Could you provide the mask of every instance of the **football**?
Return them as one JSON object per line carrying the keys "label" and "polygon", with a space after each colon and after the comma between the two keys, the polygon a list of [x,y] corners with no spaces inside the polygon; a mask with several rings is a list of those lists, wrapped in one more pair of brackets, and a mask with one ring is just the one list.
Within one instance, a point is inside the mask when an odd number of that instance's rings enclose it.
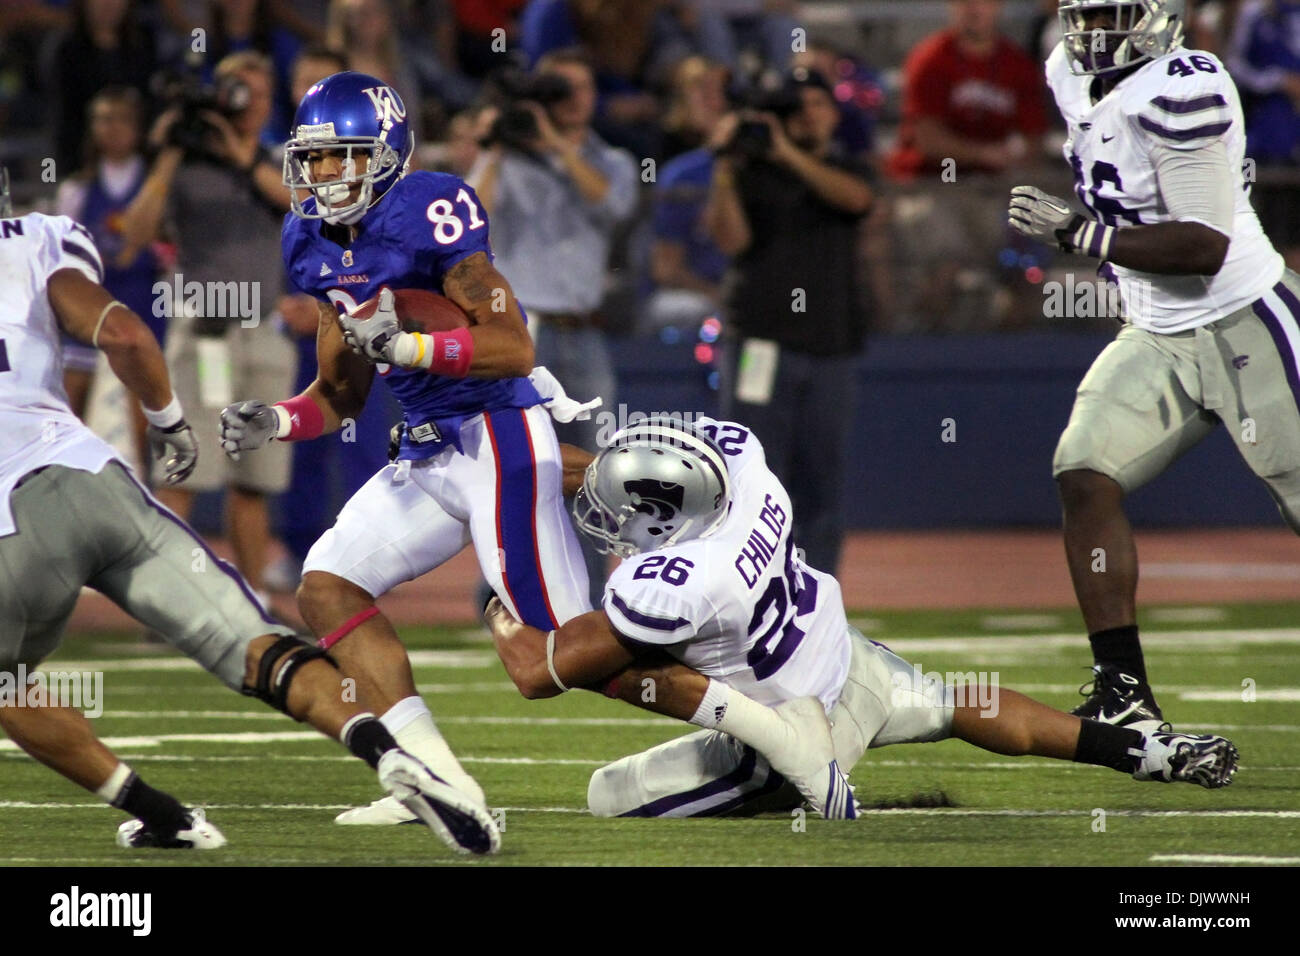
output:
{"label": "football", "polygon": [[[395,300],[394,307],[404,331],[428,334],[468,327],[474,322],[456,303],[437,293],[422,289],[399,289],[394,291]],[[378,293],[361,304],[353,315],[362,318],[369,318],[378,306]]]}

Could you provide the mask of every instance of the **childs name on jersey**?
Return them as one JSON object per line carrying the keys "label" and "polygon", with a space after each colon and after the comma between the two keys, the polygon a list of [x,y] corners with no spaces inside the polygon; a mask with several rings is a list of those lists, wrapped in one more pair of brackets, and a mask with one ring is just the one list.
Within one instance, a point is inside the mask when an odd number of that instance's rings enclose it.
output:
{"label": "childs name on jersey", "polygon": [[[772,494],[767,494],[759,518],[760,523],[751,530],[745,545],[735,560],[734,566],[749,590],[753,588],[778,550],[782,531],[787,523],[787,512],[773,498]],[[765,529],[771,532],[772,540],[768,540],[764,533]]]}

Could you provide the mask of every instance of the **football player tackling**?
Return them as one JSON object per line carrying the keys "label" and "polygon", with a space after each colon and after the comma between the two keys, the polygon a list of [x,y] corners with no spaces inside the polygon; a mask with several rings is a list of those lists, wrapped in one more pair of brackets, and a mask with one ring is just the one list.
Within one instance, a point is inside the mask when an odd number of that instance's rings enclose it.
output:
{"label": "football player tackling", "polygon": [[[295,287],[320,299],[317,378],[305,393],[275,405],[248,400],[222,412],[223,447],[234,456],[272,440],[306,440],[336,431],[360,410],[377,373],[403,405],[405,427],[398,456],[355,494],[305,560],[298,602],[304,618],[347,675],[356,677],[358,700],[374,711],[402,746],[487,810],[478,784],[460,767],[417,691],[405,648],[374,602],[378,596],[445,563],[472,541],[484,577],[516,617],[546,631],[589,609],[586,572],[563,500],[564,462],[548,414],[572,414],[575,405],[547,372],[533,369],[533,348],[522,311],[505,278],[492,266],[487,217],[473,191],[454,175],[408,170],[414,147],[399,94],[374,77],[346,71],[313,85],[300,104],[285,159],[285,183],[296,192],[282,232],[285,263]],[[738,705],[732,719],[738,733],[758,743],[799,781],[805,758],[795,730],[808,723],[812,737],[826,737],[825,764],[830,763],[828,730],[803,716]],[[402,331],[391,289],[441,291],[471,318],[471,327],[427,334]],[[415,819],[408,805],[388,797],[339,815],[340,824],[393,824]],[[689,719],[667,687],[650,708]],[[362,319],[358,306],[378,295],[377,311]],[[677,667],[677,685],[706,679]],[[831,770],[824,791],[841,779]],[[809,798],[821,809],[824,793]]]}
{"label": "football player tackling", "polygon": [[[781,707],[808,700],[829,715],[834,766],[850,770],[869,747],[957,737],[999,754],[1044,756],[1111,767],[1141,780],[1184,781],[1215,789],[1230,783],[1238,761],[1235,747],[1223,737],[1144,732],[1067,715],[1008,689],[981,687],[968,702],[969,689],[945,686],[849,627],[836,579],[803,563],[791,535],[793,519],[789,495],[767,466],[758,438],[740,425],[700,418],[693,425],[671,419],[653,419],[618,432],[588,467],[573,507],[583,532],[625,559],[606,584],[602,609],[581,615],[549,633],[519,622],[501,601],[490,604],[486,616],[504,664],[525,697],[551,697],[571,687],[623,680],[629,666],[639,666],[638,677],[666,654],[710,678],[696,689],[700,712],[725,717],[733,687],[759,703]],[[759,752],[735,739],[724,727],[688,734],[595,771],[587,799],[594,815],[686,817],[790,809],[807,788],[792,788]]]}
{"label": "football player tackling", "polygon": [[[1076,213],[1067,202],[1026,185],[1012,190],[1010,224],[1020,232],[1100,260],[1102,274],[1118,282],[1126,315],[1125,326],[1084,377],[1052,464],[1063,505],[1065,548],[1073,582],[1096,660],[1090,695],[1073,713],[1115,724],[1163,720],[1148,682],[1136,624],[1137,553],[1123,506],[1124,496],[1157,476],[1222,422],[1251,470],[1264,481],[1289,526],[1300,534],[1300,282],[1265,237],[1250,203],[1243,116],[1237,90],[1220,61],[1210,53],[1182,48],[1183,0],[1145,0],[1126,3],[1062,0],[1059,11],[1064,37],[1046,63],[1047,80],[1069,129],[1064,149],[1086,214]],[[1098,548],[1107,556],[1104,574],[1091,569]]]}

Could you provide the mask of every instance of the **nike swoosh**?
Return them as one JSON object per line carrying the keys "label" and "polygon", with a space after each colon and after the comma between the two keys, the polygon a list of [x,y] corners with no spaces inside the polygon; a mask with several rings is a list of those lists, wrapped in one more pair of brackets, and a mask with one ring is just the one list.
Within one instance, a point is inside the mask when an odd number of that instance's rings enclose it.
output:
{"label": "nike swoosh", "polygon": [[1111,715],[1102,714],[1099,718],[1099,722],[1110,724],[1118,725],[1123,719],[1142,707],[1142,701],[1137,701],[1132,703],[1124,710],[1118,713]]}
{"label": "nike swoosh", "polygon": [[1103,134],[1101,138],[1103,144],[1108,143],[1116,137],[1112,135],[1112,136],[1108,137]]}

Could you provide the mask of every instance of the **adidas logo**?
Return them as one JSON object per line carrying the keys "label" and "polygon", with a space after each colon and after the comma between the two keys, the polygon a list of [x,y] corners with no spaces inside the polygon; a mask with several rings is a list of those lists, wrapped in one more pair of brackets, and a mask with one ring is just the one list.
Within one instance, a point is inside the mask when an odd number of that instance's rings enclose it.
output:
{"label": "adidas logo", "polygon": [[727,708],[726,703],[715,707],[714,715],[715,725],[721,722],[725,716]]}
{"label": "adidas logo", "polygon": [[323,277],[329,275],[333,272],[326,263],[322,262],[320,271],[319,276]]}

